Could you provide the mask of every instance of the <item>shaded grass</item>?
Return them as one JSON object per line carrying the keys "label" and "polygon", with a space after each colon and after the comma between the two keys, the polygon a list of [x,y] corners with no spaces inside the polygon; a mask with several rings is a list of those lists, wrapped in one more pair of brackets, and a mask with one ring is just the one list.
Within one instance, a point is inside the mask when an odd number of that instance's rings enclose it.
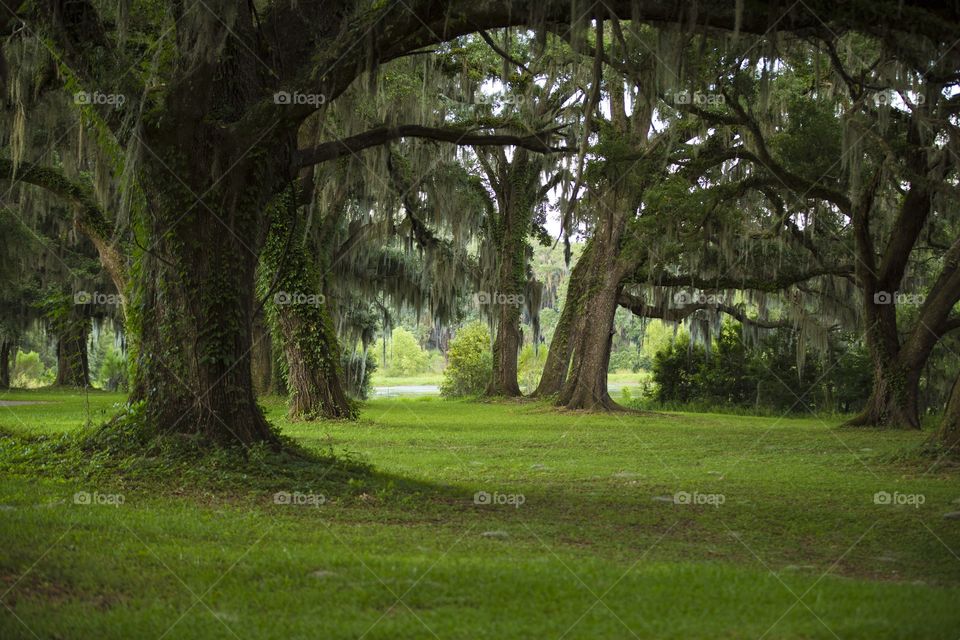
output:
{"label": "shaded grass", "polygon": [[[538,403],[466,403],[427,398],[371,401],[357,423],[289,423],[282,398],[266,398],[263,407],[283,432],[311,451],[374,464],[376,480],[338,479],[324,487],[256,474],[215,483],[216,468],[198,469],[192,478],[137,475],[138,482],[120,486],[126,500],[117,507],[72,504],[74,491],[112,491],[106,477],[89,479],[32,469],[38,459],[7,461],[2,489],[0,577],[12,590],[1,600],[15,612],[0,608],[0,637],[73,637],[159,637],[175,623],[167,637],[487,638],[717,638],[955,638],[960,594],[960,524],[941,517],[960,496],[956,475],[908,455],[927,434],[839,429],[818,419],[779,419],[706,414],[612,415],[561,413]],[[52,424],[44,423],[57,409],[38,405],[0,409],[0,426],[22,443],[22,433],[55,433],[84,422],[68,393]],[[275,505],[271,493],[279,487],[289,491],[325,491],[323,506]],[[656,500],[679,491],[724,496],[719,507]],[[877,491],[925,496],[919,507],[874,504]],[[524,496],[522,506],[473,504],[474,491]]]}

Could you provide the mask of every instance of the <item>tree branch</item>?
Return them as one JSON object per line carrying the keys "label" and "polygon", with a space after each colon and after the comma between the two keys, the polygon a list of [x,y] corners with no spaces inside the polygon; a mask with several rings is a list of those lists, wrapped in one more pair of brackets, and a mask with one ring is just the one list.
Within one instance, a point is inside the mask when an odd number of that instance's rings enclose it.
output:
{"label": "tree branch", "polygon": [[624,292],[618,298],[618,305],[630,311],[639,317],[659,319],[672,322],[679,322],[701,310],[708,310],[729,315],[744,324],[766,329],[787,328],[793,327],[792,323],[784,320],[778,321],[761,320],[749,318],[741,309],[723,304],[692,304],[679,308],[661,308],[646,304],[640,297]]}
{"label": "tree branch", "polygon": [[546,140],[563,127],[556,127],[536,133],[522,136],[503,134],[478,134],[475,130],[453,127],[430,127],[418,125],[401,125],[393,127],[380,127],[352,136],[322,144],[312,148],[298,150],[294,157],[294,166],[299,168],[336,159],[343,156],[355,154],[364,149],[386,143],[400,138],[411,137],[452,143],[460,145],[483,146],[517,146],[541,153],[565,153],[574,151],[563,147],[553,147]]}

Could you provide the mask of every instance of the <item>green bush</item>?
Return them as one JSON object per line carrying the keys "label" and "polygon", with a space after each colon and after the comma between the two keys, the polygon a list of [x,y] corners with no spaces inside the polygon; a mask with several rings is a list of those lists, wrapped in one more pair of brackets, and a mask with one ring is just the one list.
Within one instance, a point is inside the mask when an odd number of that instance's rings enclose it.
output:
{"label": "green bush", "polygon": [[440,389],[441,395],[448,397],[479,395],[483,392],[492,374],[492,348],[490,332],[486,324],[476,321],[460,328],[450,343],[448,354],[448,363]]}
{"label": "green bush", "polygon": [[36,351],[25,352],[18,350],[11,373],[11,383],[13,387],[22,388],[34,388],[53,383],[53,371],[48,371],[41,360],[39,355]]}
{"label": "green bush", "polygon": [[535,390],[543,371],[546,361],[548,350],[545,346],[541,346],[536,350],[533,345],[528,344],[522,348],[518,358],[518,381],[521,388],[525,393],[530,393]]}
{"label": "green bush", "polygon": [[430,354],[422,348],[414,335],[403,327],[398,327],[392,330],[391,338],[386,348],[386,361],[383,362],[384,357],[383,340],[377,340],[373,347],[373,354],[379,368],[386,376],[393,377],[409,376],[426,373],[430,370]]}
{"label": "green bush", "polygon": [[727,324],[714,342],[709,357],[703,346],[690,343],[689,338],[683,335],[654,356],[653,376],[656,387],[654,402],[661,407],[695,409],[750,410],[757,412],[829,413],[854,411],[860,407],[869,394],[872,377],[869,359],[863,349],[843,342],[832,346],[827,362],[835,362],[834,366],[824,363],[820,357],[808,350],[802,370],[797,366],[797,333],[784,330],[774,331],[749,351],[742,343],[739,326]]}

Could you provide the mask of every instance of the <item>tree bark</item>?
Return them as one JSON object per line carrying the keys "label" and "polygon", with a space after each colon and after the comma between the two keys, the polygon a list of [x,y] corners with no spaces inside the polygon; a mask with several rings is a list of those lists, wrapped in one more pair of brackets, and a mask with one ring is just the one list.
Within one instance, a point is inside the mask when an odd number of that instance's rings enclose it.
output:
{"label": "tree bark", "polygon": [[308,420],[320,417],[335,419],[347,419],[355,417],[355,411],[347,394],[343,379],[339,345],[329,314],[323,304],[311,307],[289,304],[278,309],[277,318],[287,363],[287,383],[290,390],[289,416],[293,419],[303,419]]}
{"label": "tree bark", "polygon": [[872,294],[868,293],[866,313],[868,328],[866,341],[874,366],[874,381],[871,394],[863,410],[847,422],[847,426],[883,426],[896,428],[919,429],[918,388],[922,364],[918,367],[904,361],[896,323],[896,304],[875,304]]}
{"label": "tree bark", "polygon": [[7,338],[0,341],[0,389],[8,389],[10,386],[10,359],[13,342]]}
{"label": "tree bark", "polygon": [[499,261],[496,282],[497,291],[485,292],[486,303],[495,305],[497,322],[496,335],[493,345],[493,365],[491,377],[485,393],[490,396],[518,397],[522,395],[518,381],[518,357],[521,344],[520,323],[526,249],[526,228],[508,203],[504,210],[502,237],[498,245],[497,256]]}
{"label": "tree bark", "polygon": [[81,321],[79,322],[70,322],[62,329],[57,338],[57,374],[54,385],[81,388],[89,387],[89,371],[87,347],[88,322]]}
{"label": "tree bark", "polygon": [[584,292],[584,284],[590,264],[592,240],[588,240],[583,252],[571,272],[566,295],[558,322],[553,335],[542,374],[537,387],[532,396],[537,397],[553,396],[560,392],[565,382],[569,369],[573,346],[573,333],[578,315],[580,299]]}
{"label": "tree bark", "polygon": [[947,406],[939,427],[933,438],[934,443],[956,455],[960,446],[960,377],[959,375],[953,386]]}
{"label": "tree bark", "polygon": [[573,367],[559,394],[557,404],[569,409],[610,410],[621,409],[608,394],[607,375],[612,341],[614,320],[622,287],[623,269],[618,260],[619,242],[625,222],[621,215],[612,215],[595,233],[593,250],[588,273],[575,313],[578,319],[575,324],[572,349]]}
{"label": "tree bark", "polygon": [[262,314],[258,314],[253,323],[253,347],[251,355],[251,375],[255,393],[259,396],[264,396],[273,393],[274,389],[273,372],[274,372],[273,353],[270,334]]}
{"label": "tree bark", "polygon": [[[140,265],[131,284],[135,289],[128,306],[135,343],[131,400],[143,402],[142,418],[149,433],[189,435],[223,446],[278,442],[255,400],[251,374],[252,325],[256,257],[266,229],[263,198],[277,187],[270,182],[276,175],[265,158],[231,157],[229,151],[243,153],[231,145],[210,143],[211,131],[194,132],[188,127],[174,134],[191,136],[192,145],[164,139],[151,140],[141,180],[152,211],[145,221],[152,245],[137,255]],[[212,167],[232,167],[227,177],[212,186],[207,181]],[[178,150],[192,148],[190,155]]]}
{"label": "tree bark", "polygon": [[320,417],[339,419],[356,417],[356,411],[347,393],[342,368],[341,351],[325,297],[322,293],[325,253],[330,247],[308,248],[290,195],[283,196],[271,210],[270,234],[261,258],[261,293],[267,296],[266,304],[276,343],[283,351],[286,362],[286,384],[290,391],[289,416],[293,419],[312,419]]}
{"label": "tree bark", "polygon": [[493,343],[493,363],[492,376],[484,395],[490,396],[517,397],[522,396],[518,381],[518,357],[521,340],[519,324],[520,320],[520,308],[515,304],[501,303],[497,316],[497,330],[496,337]]}

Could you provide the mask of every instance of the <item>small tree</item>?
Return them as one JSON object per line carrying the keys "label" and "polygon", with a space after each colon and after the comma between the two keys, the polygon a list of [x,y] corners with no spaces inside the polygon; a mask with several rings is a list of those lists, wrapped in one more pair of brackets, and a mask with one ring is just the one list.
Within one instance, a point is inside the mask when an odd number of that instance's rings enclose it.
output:
{"label": "small tree", "polygon": [[386,362],[379,362],[383,357],[383,344],[379,339],[375,344],[372,350],[378,365],[387,376],[409,376],[424,373],[429,370],[430,354],[422,349],[415,336],[409,331],[401,327],[397,327],[392,331],[391,340],[387,346]]}
{"label": "small tree", "polygon": [[464,326],[456,334],[450,344],[448,355],[449,359],[448,365],[444,372],[444,379],[440,387],[441,395],[448,397],[456,397],[482,394],[491,375],[493,363],[490,331],[484,323],[477,321]]}

